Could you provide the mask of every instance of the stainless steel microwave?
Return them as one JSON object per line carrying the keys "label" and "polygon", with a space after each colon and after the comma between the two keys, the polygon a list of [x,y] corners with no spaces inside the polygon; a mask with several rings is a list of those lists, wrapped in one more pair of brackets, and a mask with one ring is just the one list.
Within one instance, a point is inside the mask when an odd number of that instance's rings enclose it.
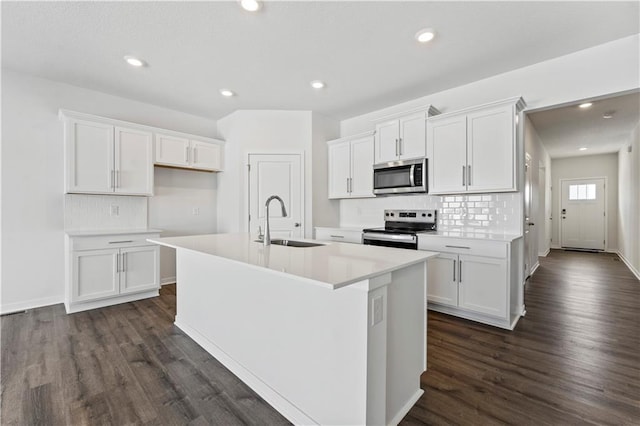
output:
{"label": "stainless steel microwave", "polygon": [[421,158],[423,159],[403,160],[379,164],[373,166],[373,192],[377,195],[428,192],[427,177],[427,158]]}

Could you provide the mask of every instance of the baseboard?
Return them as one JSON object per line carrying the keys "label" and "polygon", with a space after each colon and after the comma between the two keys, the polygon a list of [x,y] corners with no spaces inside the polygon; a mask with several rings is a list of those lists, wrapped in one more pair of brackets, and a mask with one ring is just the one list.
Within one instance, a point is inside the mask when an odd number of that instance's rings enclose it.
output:
{"label": "baseboard", "polygon": [[630,270],[635,276],[639,281],[640,279],[640,273],[623,254],[618,251],[616,253],[623,262]]}
{"label": "baseboard", "polygon": [[3,315],[22,311],[32,309],[53,305],[57,304],[64,303],[64,297],[49,297],[47,298],[33,299],[31,300],[6,304],[2,304],[0,307],[0,315]]}
{"label": "baseboard", "polygon": [[177,282],[176,277],[177,276],[170,276],[172,277],[167,277],[161,278],[161,280],[160,285],[162,286],[170,284],[174,284]]}
{"label": "baseboard", "polygon": [[544,253],[539,253],[538,256],[541,257],[547,257],[550,252],[551,248],[547,249]]}
{"label": "baseboard", "polygon": [[423,389],[418,389],[407,402],[398,412],[388,423],[390,425],[398,425],[400,422],[406,415],[416,403],[424,393]]}
{"label": "baseboard", "polygon": [[533,275],[540,265],[539,261],[538,263],[537,261],[536,264],[532,267],[530,271],[529,276],[531,276]]}

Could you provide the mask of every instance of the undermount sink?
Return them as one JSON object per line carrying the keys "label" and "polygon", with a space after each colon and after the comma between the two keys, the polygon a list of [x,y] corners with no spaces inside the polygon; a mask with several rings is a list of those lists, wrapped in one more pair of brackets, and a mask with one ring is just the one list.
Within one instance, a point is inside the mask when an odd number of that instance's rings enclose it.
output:
{"label": "undermount sink", "polygon": [[[323,246],[325,244],[307,242],[291,240],[279,239],[272,239],[271,242],[272,245],[278,245],[292,247],[298,247],[302,248],[313,247]],[[262,243],[262,240],[256,240],[256,242]]]}

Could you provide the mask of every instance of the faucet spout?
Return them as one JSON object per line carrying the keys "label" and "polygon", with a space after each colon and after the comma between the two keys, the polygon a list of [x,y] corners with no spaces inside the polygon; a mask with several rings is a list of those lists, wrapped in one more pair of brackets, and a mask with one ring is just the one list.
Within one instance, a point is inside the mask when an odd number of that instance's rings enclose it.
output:
{"label": "faucet spout", "polygon": [[277,199],[280,203],[283,217],[287,217],[287,213],[286,208],[284,202],[280,196],[276,195],[272,195],[266,200],[265,207],[266,211],[265,218],[265,232],[263,242],[264,246],[271,245],[270,230],[269,221],[269,206],[270,202]]}

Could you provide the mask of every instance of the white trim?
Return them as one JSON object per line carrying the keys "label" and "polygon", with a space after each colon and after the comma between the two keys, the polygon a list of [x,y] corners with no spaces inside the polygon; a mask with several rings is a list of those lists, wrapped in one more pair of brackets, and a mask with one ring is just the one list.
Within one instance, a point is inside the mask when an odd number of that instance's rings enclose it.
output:
{"label": "white trim", "polygon": [[545,252],[541,253],[539,252],[538,256],[541,257],[547,257],[550,252],[551,248],[548,248]]}
{"label": "white trim", "polygon": [[615,252],[623,262],[630,270],[635,276],[639,281],[640,279],[640,271],[634,267],[628,259],[619,251]]}
{"label": "white trim", "polygon": [[406,404],[402,406],[398,412],[388,423],[388,425],[398,425],[402,419],[406,416],[411,409],[417,402],[424,393],[423,389],[418,389],[409,399]]}
{"label": "white trim", "polygon": [[170,284],[175,284],[177,281],[176,276],[171,276],[167,277],[161,278],[161,286],[167,285]]}
{"label": "white trim", "polygon": [[68,314],[115,305],[125,303],[141,300],[148,298],[159,296],[159,290],[155,289],[146,292],[125,294],[116,297],[112,297],[91,301],[85,302],[65,303],[65,307],[67,314]]}
{"label": "white trim", "polygon": [[266,401],[275,409],[290,421],[295,424],[314,425],[318,423],[312,419],[281,395],[243,366],[237,362],[216,345],[195,329],[181,322],[179,317],[177,316],[174,324],[199,345],[215,358]]}
{"label": "white trim", "polygon": [[402,117],[416,113],[423,112],[425,113],[425,119],[430,118],[428,117],[439,115],[440,111],[432,105],[429,104],[410,109],[381,116],[369,121],[376,123],[380,123],[386,121],[394,120]]}
{"label": "white trim", "polygon": [[529,276],[532,276],[538,268],[540,265],[539,261],[536,261],[535,265],[533,265],[533,266],[530,270]]}
{"label": "white trim", "polygon": [[364,132],[349,136],[346,136],[331,140],[327,141],[327,145],[332,145],[343,142],[367,137],[374,136],[376,132],[377,131],[374,130],[370,131]]}
{"label": "white trim", "polygon": [[64,303],[64,298],[60,296],[53,297],[49,297],[27,300],[28,301],[17,302],[0,305],[0,315],[3,315],[21,311],[43,307],[58,304]]}
{"label": "white trim", "polygon": [[562,186],[564,181],[573,181],[604,179],[604,181],[604,210],[605,214],[603,218],[604,222],[604,247],[603,251],[608,252],[608,246],[609,242],[608,233],[608,227],[609,215],[607,195],[608,180],[607,176],[593,176],[595,177],[572,178],[559,178],[558,205],[558,238],[560,242],[560,246],[556,248],[564,248],[562,245],[562,222],[561,218],[562,214]]}

